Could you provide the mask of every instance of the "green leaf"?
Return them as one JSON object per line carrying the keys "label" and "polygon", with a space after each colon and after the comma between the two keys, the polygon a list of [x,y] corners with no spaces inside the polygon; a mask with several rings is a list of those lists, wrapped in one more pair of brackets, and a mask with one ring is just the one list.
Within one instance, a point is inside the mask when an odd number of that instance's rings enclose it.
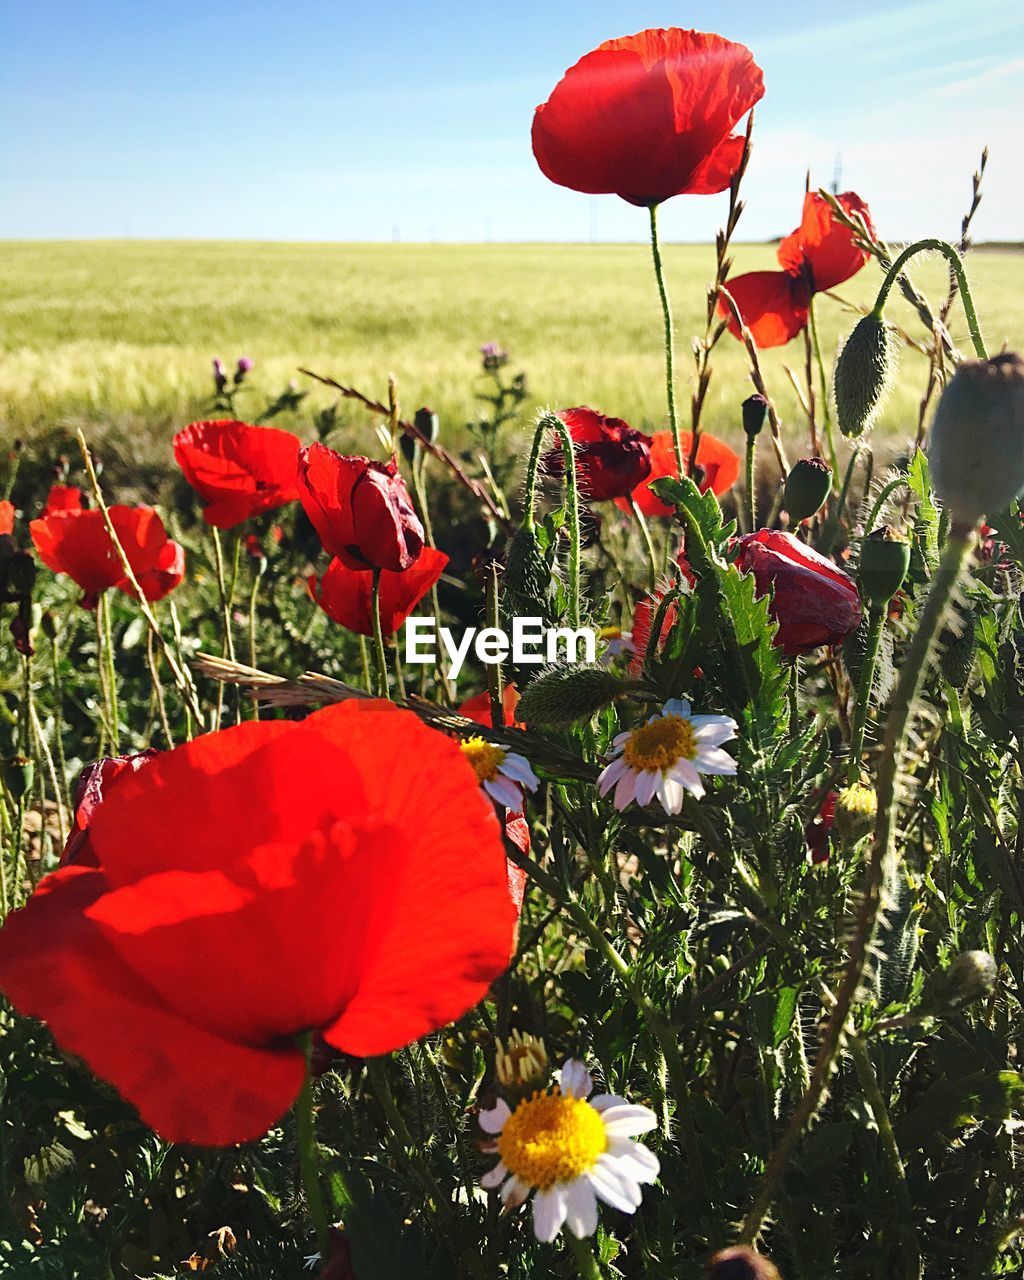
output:
{"label": "green leaf", "polygon": [[1001,1071],[997,1072],[979,1072],[963,1077],[942,1078],[927,1090],[916,1107],[901,1120],[897,1127],[897,1137],[901,1147],[929,1147],[962,1129],[984,1119],[1005,1120],[1024,1106],[1024,1079],[1019,1072]]}
{"label": "green leaf", "polygon": [[794,987],[784,987],[779,992],[773,1019],[772,1033],[773,1039],[773,1047],[778,1049],[788,1036],[792,1027],[798,998],[798,989]]}

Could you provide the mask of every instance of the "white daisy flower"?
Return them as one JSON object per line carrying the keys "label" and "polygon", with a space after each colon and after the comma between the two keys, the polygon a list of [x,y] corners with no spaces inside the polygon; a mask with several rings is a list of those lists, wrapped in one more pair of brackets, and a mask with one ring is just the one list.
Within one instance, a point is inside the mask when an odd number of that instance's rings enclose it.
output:
{"label": "white daisy flower", "polygon": [[614,806],[621,811],[633,801],[646,806],[656,794],[667,814],[674,815],[681,811],[686,790],[699,799],[705,794],[699,774],[734,775],[737,767],[734,759],[721,749],[721,744],[736,737],[737,724],[732,718],[719,715],[692,715],[689,701],[673,698],[642,727],[621,733],[613,739],[614,757],[598,778],[599,795],[604,796],[614,787]]}
{"label": "white daisy flower", "polygon": [[625,1213],[635,1212],[642,1200],[641,1185],[654,1182],[660,1170],[657,1156],[634,1138],[656,1127],[656,1115],[647,1107],[629,1104],[623,1097],[607,1094],[591,1097],[593,1078],[580,1061],[569,1060],[557,1074],[558,1084],[549,1090],[536,1092],[513,1109],[503,1100],[478,1116],[482,1130],[493,1138],[487,1149],[498,1153],[498,1163],[480,1179],[487,1190],[498,1189],[505,1207],[517,1208],[533,1193],[533,1226],[537,1240],[550,1244],[565,1225],[580,1240],[596,1232],[598,1199]]}
{"label": "white daisy flower", "polygon": [[605,646],[598,663],[603,666],[609,665],[616,659],[625,655],[632,656],[636,654],[636,649],[631,632],[615,626],[602,627],[597,637]]}
{"label": "white daisy flower", "polygon": [[484,738],[477,736],[463,741],[460,746],[463,753],[475,770],[477,778],[487,795],[498,804],[515,813],[523,812],[525,792],[534,792],[540,783],[526,757],[487,742]]}

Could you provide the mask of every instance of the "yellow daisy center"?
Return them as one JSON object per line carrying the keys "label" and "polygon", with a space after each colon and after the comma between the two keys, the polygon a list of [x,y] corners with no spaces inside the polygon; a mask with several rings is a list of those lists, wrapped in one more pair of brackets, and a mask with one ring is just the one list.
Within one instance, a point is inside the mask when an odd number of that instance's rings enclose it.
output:
{"label": "yellow daisy center", "polygon": [[693,760],[697,753],[694,728],[689,720],[676,715],[667,715],[653,720],[632,733],[624,746],[623,757],[630,768],[640,771],[665,771],[673,766],[681,759]]}
{"label": "yellow daisy center", "polygon": [[505,750],[487,742],[481,737],[473,737],[460,744],[462,752],[474,769],[478,782],[483,783],[495,779],[506,756]]}
{"label": "yellow daisy center", "polygon": [[562,1093],[557,1087],[549,1092],[537,1092],[519,1105],[506,1121],[498,1140],[498,1151],[505,1166],[525,1183],[544,1190],[557,1182],[570,1182],[594,1167],[598,1158],[607,1148],[607,1139],[601,1115],[586,1102]]}
{"label": "yellow daisy center", "polygon": [[609,625],[601,628],[598,634],[600,639],[604,641],[609,641],[621,639],[623,634],[621,627]]}

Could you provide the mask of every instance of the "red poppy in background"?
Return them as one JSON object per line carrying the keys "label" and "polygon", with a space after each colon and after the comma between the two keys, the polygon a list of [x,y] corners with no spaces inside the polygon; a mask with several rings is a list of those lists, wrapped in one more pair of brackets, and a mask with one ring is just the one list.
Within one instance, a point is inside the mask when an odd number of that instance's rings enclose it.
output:
{"label": "red poppy in background", "polygon": [[[739,475],[740,458],[727,444],[706,433],[700,433],[696,463],[702,473],[699,483],[700,492],[712,491],[719,497],[732,487]],[[674,510],[662,502],[649,488],[651,481],[667,476],[674,478],[678,477],[672,431],[658,431],[651,438],[651,471],[645,481],[633,491],[632,496],[641,512],[648,516],[671,516]],[[691,432],[680,432],[680,439],[684,460],[688,460],[692,442]],[[626,499],[617,499],[616,505],[628,512],[630,508]]]}
{"label": "red poppy in background", "polygon": [[415,563],[424,545],[424,531],[394,459],[385,464],[359,456],[344,456],[316,442],[300,451],[298,471],[299,498],[325,549],[352,570],[377,569],[402,572]]}
{"label": "red poppy in background", "polygon": [[[184,548],[178,542],[168,539],[161,551],[153,568],[138,577],[139,586],[147,601],[152,603],[161,600],[177,587],[184,580],[186,563]],[[134,591],[126,577],[116,585],[122,590],[134,596]]]}
{"label": "red poppy in background", "polygon": [[60,858],[60,866],[72,864],[94,867],[100,865],[89,841],[89,826],[95,810],[105,800],[116,780],[126,772],[136,771],[160,753],[154,749],[148,749],[138,753],[101,759],[85,767],[79,776],[75,792],[73,828],[69,834]]}
{"label": "red poppy in background", "polygon": [[[758,347],[767,348],[786,344],[806,328],[811,297],[816,293],[833,288],[857,274],[870,255],[854,245],[854,233],[837,221],[827,201],[816,192],[806,192],[801,226],[780,243],[777,254],[782,270],[752,272],[727,280],[726,286]],[[848,214],[861,214],[873,235],[874,230],[868,207],[853,191],[837,195],[838,202]],[[727,301],[719,299],[718,312],[727,319],[730,332],[739,338],[740,330]]]}
{"label": "red poppy in background", "polygon": [[[336,557],[319,580],[314,573],[307,579],[310,596],[333,620],[352,632],[368,636],[373,635],[372,602],[372,571],[351,569]],[[439,579],[448,561],[448,557],[436,549],[424,547],[415,564],[404,572],[381,571],[379,595],[382,633],[386,635],[395,633]]]}
{"label": "red poppy in background", "polygon": [[812,864],[820,864],[828,861],[835,816],[838,793],[834,790],[829,790],[824,797],[816,817],[804,826],[804,837],[809,851]]}
{"label": "red poppy in background", "polygon": [[312,1030],[344,1053],[365,1057],[386,1054],[453,1021],[478,1002],[509,961],[514,925],[501,824],[457,744],[410,713],[376,702],[349,702],[320,711],[301,722],[252,722],[197,738],[122,776],[90,817],[89,839],[99,866],[69,865],[45,877],[25,907],[9,916],[0,934],[0,987],[20,1012],[46,1021],[59,1044],[115,1086],[167,1141],[223,1146],[257,1138],[279,1119],[298,1094],[306,1063],[299,1037]]}
{"label": "red poppy in background", "polygon": [[791,656],[807,653],[818,647],[839,644],[860,625],[862,613],[859,592],[853,580],[830,561],[790,534],[775,530],[763,529],[737,539],[738,553],[735,563],[741,573],[753,572],[759,596],[771,593],[770,614],[779,626],[775,643]]}
{"label": "red poppy in background", "polygon": [[[457,709],[458,714],[486,727],[493,727],[489,692],[487,690],[463,701]],[[520,695],[514,683],[510,682],[505,685],[502,696],[503,716],[503,725],[525,728],[525,724],[516,720],[515,714]]]}
{"label": "red poppy in background", "polygon": [[[607,417],[587,407],[578,407],[562,411],[559,415],[568,428],[575,447],[576,474],[581,495],[591,503],[623,497],[648,477],[651,471],[651,438],[630,426],[623,419]],[[559,444],[544,456],[544,469],[555,476],[564,472],[564,452]]]}
{"label": "red poppy in background", "polygon": [[[100,511],[67,509],[30,522],[31,537],[41,559],[52,571],[70,576],[84,592],[82,603],[86,608],[95,608],[100,592],[118,586],[127,589],[122,563]],[[166,572],[168,544],[172,546],[160,517],[152,508],[115,505],[109,508],[111,522],[136,577],[142,586],[153,571]]]}
{"label": "red poppy in background", "polygon": [[0,536],[9,535],[13,532],[15,513],[14,505],[9,500],[0,500]]}
{"label": "red poppy in background", "polygon": [[56,485],[51,486],[41,514],[43,517],[65,511],[80,511],[84,509],[83,492],[76,486]]}
{"label": "red poppy in background", "polygon": [[764,93],[762,74],[747,47],[714,34],[673,28],[644,30],[638,34],[604,42],[567,71],[546,103],[536,109],[532,132],[533,150],[540,168],[551,181],[584,193],[615,193],[634,205],[653,206],[677,194],[710,194],[726,190],[741,161],[745,141],[731,131]]}
{"label": "red poppy in background", "polygon": [[234,420],[192,422],[174,437],[174,456],[187,481],[207,504],[203,512],[205,523],[218,528],[232,528],[253,517],[297,499],[296,470],[301,441],[291,433],[277,428],[257,426]]}

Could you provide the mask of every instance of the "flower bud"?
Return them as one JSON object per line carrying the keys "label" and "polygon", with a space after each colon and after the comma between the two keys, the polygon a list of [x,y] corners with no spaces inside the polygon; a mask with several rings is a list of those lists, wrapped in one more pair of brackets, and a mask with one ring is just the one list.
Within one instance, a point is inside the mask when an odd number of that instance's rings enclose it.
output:
{"label": "flower bud", "polygon": [[764,425],[766,419],[768,404],[766,397],[755,393],[743,401],[741,408],[743,429],[747,436],[752,439],[757,437]]}
{"label": "flower bud", "polygon": [[907,538],[892,526],[881,526],[867,535],[862,544],[859,568],[859,583],[862,596],[873,609],[884,610],[905,580],[910,564],[911,547]]}
{"label": "flower bud", "polygon": [[983,515],[996,515],[1024,490],[1024,360],[1017,353],[1005,352],[990,359],[963,362],[942,394],[932,424],[928,447],[933,486],[955,524],[972,528]]}
{"label": "flower bud", "polygon": [[871,428],[892,384],[899,363],[899,341],[896,328],[870,313],[859,321],[840,350],[833,373],[833,392],[838,423],[844,435],[851,438],[859,437]]}
{"label": "flower bud", "polygon": [[922,996],[922,1009],[940,1015],[952,1012],[968,1004],[987,997],[995,987],[997,976],[997,966],[993,957],[986,951],[973,950],[958,954],[946,969],[933,971],[927,979]]}
{"label": "flower bud", "polygon": [[414,424],[418,431],[432,443],[436,443],[439,433],[439,418],[437,413],[428,407],[420,407],[414,415]]}
{"label": "flower bud", "polygon": [[224,369],[223,362],[218,358],[213,358],[212,363],[213,379],[217,393],[221,393],[227,385],[228,379]]}
{"label": "flower bud", "polygon": [[547,1085],[550,1074],[550,1064],[543,1040],[530,1034],[516,1030],[504,1044],[499,1038],[496,1047],[496,1075],[504,1093],[524,1097]]}
{"label": "flower bud", "polygon": [[836,799],[833,828],[836,838],[844,848],[850,848],[873,830],[877,812],[877,797],[873,788],[860,783],[854,783],[839,790]]}
{"label": "flower bud", "polygon": [[13,798],[17,800],[27,795],[31,790],[34,780],[34,762],[26,756],[17,755],[6,759],[3,763],[3,777],[7,788]]}
{"label": "flower bud", "polygon": [[629,690],[636,687],[636,682],[619,677],[603,667],[576,666],[572,667],[552,667],[538,675],[523,691],[516,713],[527,725],[568,726],[589,718]]}
{"label": "flower bud", "polygon": [[8,587],[15,595],[26,598],[30,596],[36,579],[36,566],[32,556],[25,552],[18,552],[10,560],[6,566],[6,582]]}
{"label": "flower bud", "polygon": [[975,616],[972,610],[966,607],[956,607],[957,625],[944,628],[940,636],[940,667],[943,677],[956,690],[963,691],[968,683],[978,646],[977,628]]}
{"label": "flower bud", "polygon": [[823,505],[832,487],[832,469],[820,456],[798,460],[791,469],[786,479],[784,489],[784,503],[793,523],[797,524],[817,513]]}
{"label": "flower bud", "polygon": [[709,1259],[704,1275],[704,1280],[781,1280],[780,1273],[771,1261],[748,1246],[741,1245],[731,1247],[718,1251]]}
{"label": "flower bud", "polygon": [[237,360],[233,381],[236,386],[241,385],[247,374],[254,367],[254,363],[251,358],[243,356]]}
{"label": "flower bud", "polygon": [[510,541],[507,553],[504,584],[509,614],[521,616],[546,616],[546,602],[550,594],[551,572],[534,529],[524,525],[517,530]]}

